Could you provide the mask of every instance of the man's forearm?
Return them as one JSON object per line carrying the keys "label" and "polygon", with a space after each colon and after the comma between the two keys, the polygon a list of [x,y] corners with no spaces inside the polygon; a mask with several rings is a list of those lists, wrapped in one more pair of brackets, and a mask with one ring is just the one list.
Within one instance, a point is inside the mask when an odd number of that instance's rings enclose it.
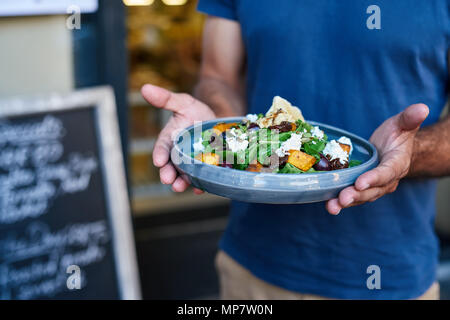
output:
{"label": "man's forearm", "polygon": [[433,125],[420,129],[415,138],[412,161],[408,175],[408,177],[438,177],[450,175],[450,115]]}
{"label": "man's forearm", "polygon": [[194,91],[195,97],[206,104],[210,106],[215,113],[217,117],[227,117],[244,115],[245,109],[244,99],[242,93],[223,82],[217,79],[203,76],[200,80]]}

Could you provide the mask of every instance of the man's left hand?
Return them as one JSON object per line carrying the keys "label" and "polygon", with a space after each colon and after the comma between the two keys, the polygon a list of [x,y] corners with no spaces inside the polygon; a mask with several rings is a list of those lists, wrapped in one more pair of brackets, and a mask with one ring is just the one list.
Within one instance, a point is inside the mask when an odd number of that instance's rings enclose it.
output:
{"label": "man's left hand", "polygon": [[429,111],[428,107],[423,104],[414,104],[405,109],[404,111],[388,119],[380,126],[375,131],[369,140],[378,149],[380,162],[377,167],[359,176],[354,185],[346,188],[339,193],[338,197],[327,201],[326,206],[329,213],[335,215],[339,214],[341,209],[362,204],[366,202],[372,202],[386,194],[394,192],[398,185],[400,180],[408,174],[413,154],[414,141],[416,134],[422,123],[428,115]]}

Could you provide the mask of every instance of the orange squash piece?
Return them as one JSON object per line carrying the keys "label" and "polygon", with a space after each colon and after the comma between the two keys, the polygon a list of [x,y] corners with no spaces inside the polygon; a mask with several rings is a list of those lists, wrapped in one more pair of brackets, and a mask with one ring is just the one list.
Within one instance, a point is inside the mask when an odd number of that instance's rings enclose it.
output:
{"label": "orange squash piece", "polygon": [[291,131],[295,131],[297,127],[295,123],[292,123],[291,126],[292,127]]}
{"label": "orange squash piece", "polygon": [[233,127],[238,125],[238,123],[218,123],[213,127],[213,131],[218,135],[219,135],[223,134],[221,133]]}
{"label": "orange squash piece", "polygon": [[289,152],[290,154],[287,162],[293,165],[299,169],[304,171],[308,171],[315,163],[316,162],[316,158],[301,151],[295,150],[290,150]]}
{"label": "orange squash piece", "polygon": [[205,163],[217,166],[219,165],[220,158],[218,154],[212,153],[200,153],[196,155],[195,158],[196,159]]}
{"label": "orange squash piece", "polygon": [[346,144],[340,143],[338,142],[341,148],[348,154],[350,154],[351,146]]}
{"label": "orange squash piece", "polygon": [[246,171],[253,172],[261,172],[261,171],[263,167],[264,166],[260,163],[258,162],[250,164],[247,168]]}

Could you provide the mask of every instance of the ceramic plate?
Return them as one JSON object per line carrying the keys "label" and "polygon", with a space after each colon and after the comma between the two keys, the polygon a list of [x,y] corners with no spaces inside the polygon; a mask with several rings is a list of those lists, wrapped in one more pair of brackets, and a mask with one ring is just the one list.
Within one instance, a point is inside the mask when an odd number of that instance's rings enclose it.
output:
{"label": "ceramic plate", "polygon": [[213,194],[239,201],[257,203],[284,204],[298,204],[325,201],[337,196],[340,191],[346,187],[352,185],[361,174],[375,167],[378,163],[378,156],[376,148],[366,140],[358,136],[335,127],[312,121],[306,121],[312,125],[318,126],[325,132],[329,140],[336,139],[342,136],[348,136],[352,141],[353,149],[351,160],[358,160],[362,163],[355,167],[325,172],[298,174],[255,173],[210,165],[192,158],[194,137],[200,136],[201,132],[211,128],[219,122],[241,122],[243,117],[217,119],[197,124],[182,130],[177,136],[171,154],[171,158],[178,171],[187,176],[193,186]]}

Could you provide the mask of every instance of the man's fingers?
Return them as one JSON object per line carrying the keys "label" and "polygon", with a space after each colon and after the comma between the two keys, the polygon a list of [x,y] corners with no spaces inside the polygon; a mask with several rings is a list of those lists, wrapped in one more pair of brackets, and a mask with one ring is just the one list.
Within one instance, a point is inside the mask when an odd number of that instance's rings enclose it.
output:
{"label": "man's fingers", "polygon": [[187,94],[179,94],[173,93],[163,88],[149,84],[145,84],[141,89],[141,93],[147,102],[154,106],[158,108],[162,108],[174,112],[180,112],[183,108],[189,106],[196,100]]}
{"label": "man's fingers", "polygon": [[198,195],[200,195],[204,193],[205,192],[201,190],[196,188],[193,188],[193,192]]}
{"label": "man's fingers", "polygon": [[183,192],[189,187],[189,183],[184,180],[183,178],[179,177],[178,176],[172,186],[172,190],[176,192]]}
{"label": "man's fingers", "polygon": [[364,173],[358,177],[355,183],[355,186],[358,191],[363,191],[368,189],[372,187],[380,187],[389,184],[398,179],[396,170],[392,166],[381,163],[378,167]]}
{"label": "man's fingers", "polygon": [[177,177],[177,172],[173,165],[169,163],[168,163],[160,169],[160,179],[162,183],[167,185],[172,184],[173,184]]}
{"label": "man's fingers", "polygon": [[329,200],[326,204],[326,208],[329,213],[333,215],[338,215],[342,209],[342,207],[339,203],[338,199],[336,198]]}
{"label": "man's fingers", "polygon": [[153,162],[156,167],[161,167],[165,165],[169,160],[171,150],[173,143],[172,137],[177,131],[172,129],[169,123],[160,133],[155,143],[152,155],[153,157]]}
{"label": "man's fingers", "polygon": [[371,188],[362,192],[357,190],[352,186],[341,191],[338,198],[339,204],[342,208],[345,208],[359,204],[370,201],[374,201],[385,194],[388,188],[386,187],[381,187]]}
{"label": "man's fingers", "polygon": [[163,140],[158,139],[153,150],[153,162],[156,167],[160,167],[160,168],[167,164],[169,160],[170,150],[170,146],[171,144],[166,140],[168,139],[161,139]]}
{"label": "man's fingers", "polygon": [[424,104],[413,104],[406,109],[398,115],[398,124],[401,129],[406,131],[415,130],[419,128],[422,123],[427,117],[429,113],[429,108]]}

